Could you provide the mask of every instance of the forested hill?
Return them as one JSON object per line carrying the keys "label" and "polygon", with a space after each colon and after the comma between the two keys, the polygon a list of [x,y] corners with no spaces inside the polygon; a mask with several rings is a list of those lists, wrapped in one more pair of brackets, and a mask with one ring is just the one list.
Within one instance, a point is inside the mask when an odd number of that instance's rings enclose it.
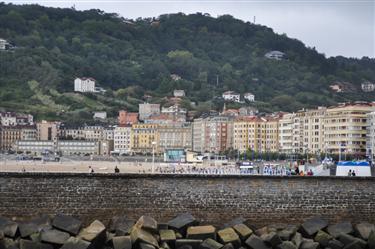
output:
{"label": "forested hill", "polygon": [[[187,97],[184,101],[185,106],[198,109],[219,108],[222,103],[214,97],[227,90],[254,93],[257,101],[255,105],[262,110],[269,111],[279,110],[294,111],[303,107],[312,107],[346,101],[373,100],[374,93],[363,93],[360,88],[362,82],[367,81],[375,82],[375,60],[367,58],[357,59],[348,59],[343,57],[327,58],[313,48],[308,48],[300,41],[276,34],[270,28],[242,21],[227,15],[214,18],[206,14],[168,14],[155,18],[132,20],[98,10],[78,11],[71,9],[49,8],[36,5],[16,5],[0,3],[0,37],[7,40],[16,47],[12,52],[0,52],[0,107],[7,110],[28,111],[42,117],[53,117],[60,114],[66,117],[83,116],[94,110],[105,110],[114,115],[119,108],[135,109],[145,93],[154,97],[152,101],[163,102],[163,97],[171,95],[173,89],[184,89],[187,93]],[[108,90],[105,95],[83,95],[73,93],[73,79],[77,77],[94,77],[100,86]],[[286,58],[282,60],[267,59],[263,56],[272,49],[286,53]],[[346,88],[343,93],[333,93],[328,86],[335,82],[342,82]],[[171,78],[174,73],[182,78],[176,81]],[[197,102],[197,107],[190,107],[189,101]]]}

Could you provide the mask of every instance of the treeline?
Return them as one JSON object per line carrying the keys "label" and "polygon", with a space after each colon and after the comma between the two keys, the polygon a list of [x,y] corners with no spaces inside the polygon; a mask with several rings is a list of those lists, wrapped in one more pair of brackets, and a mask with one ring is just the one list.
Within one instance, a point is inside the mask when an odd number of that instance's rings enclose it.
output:
{"label": "treeline", "polygon": [[[116,102],[107,100],[118,97],[127,102],[129,97],[125,93],[137,86],[136,94],[131,96],[129,106],[134,108],[145,92],[158,97],[169,96],[174,88],[185,89],[190,100],[198,103],[207,101],[227,90],[233,90],[242,93],[249,91],[255,94],[258,101],[257,105],[261,110],[272,111],[276,110],[293,111],[303,107],[314,107],[318,105],[330,105],[338,102],[360,100],[373,100],[373,95],[360,92],[360,84],[366,80],[375,82],[375,60],[367,58],[357,59],[350,59],[342,57],[327,58],[312,48],[308,48],[300,41],[276,34],[269,28],[236,19],[228,15],[215,18],[201,13],[186,15],[181,13],[163,15],[157,18],[140,19],[132,20],[99,10],[77,11],[73,9],[48,8],[36,5],[17,5],[0,3],[0,38],[6,39],[16,46],[14,52],[0,53],[0,106],[6,107],[11,106],[21,109],[28,109],[30,105],[43,107],[47,106],[32,91],[28,91],[27,82],[34,80],[39,83],[41,93],[51,97],[55,102],[58,96],[60,103],[56,103],[69,111],[90,109],[89,100],[81,101],[63,94],[72,91],[75,76],[89,76],[97,79],[100,85],[109,90],[106,101],[99,102],[108,110]],[[348,93],[336,94],[329,90],[329,85],[336,81],[347,82],[355,89]],[[263,55],[270,50],[278,50],[286,53],[286,59],[279,61],[267,59]],[[170,74],[178,74],[183,79],[176,81],[171,79]]]}

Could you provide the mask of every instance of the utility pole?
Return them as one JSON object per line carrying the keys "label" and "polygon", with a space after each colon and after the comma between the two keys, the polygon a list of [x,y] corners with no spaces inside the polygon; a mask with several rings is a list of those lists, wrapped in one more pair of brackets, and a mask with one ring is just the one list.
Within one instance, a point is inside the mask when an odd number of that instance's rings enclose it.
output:
{"label": "utility pole", "polygon": [[218,88],[219,82],[219,75],[217,73],[216,78],[216,85]]}

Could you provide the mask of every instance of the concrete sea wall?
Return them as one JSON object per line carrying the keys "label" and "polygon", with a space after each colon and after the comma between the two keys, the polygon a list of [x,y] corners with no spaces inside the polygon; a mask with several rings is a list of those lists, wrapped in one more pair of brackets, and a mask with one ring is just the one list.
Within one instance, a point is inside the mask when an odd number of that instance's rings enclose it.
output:
{"label": "concrete sea wall", "polygon": [[287,223],[297,223],[311,216],[320,215],[333,222],[348,220],[356,223],[362,221],[375,222],[375,178],[349,177],[300,177],[256,176],[218,176],[196,175],[149,175],[127,174],[92,174],[48,173],[0,173],[0,216],[23,218],[27,219],[38,214],[55,214],[61,212],[66,214],[78,216],[87,223],[96,218],[106,222],[115,215],[123,214],[136,219],[142,215],[149,215],[160,221],[166,221],[178,214],[185,212],[189,212],[204,222],[219,225],[239,216],[252,220],[254,225],[261,225],[280,222]]}

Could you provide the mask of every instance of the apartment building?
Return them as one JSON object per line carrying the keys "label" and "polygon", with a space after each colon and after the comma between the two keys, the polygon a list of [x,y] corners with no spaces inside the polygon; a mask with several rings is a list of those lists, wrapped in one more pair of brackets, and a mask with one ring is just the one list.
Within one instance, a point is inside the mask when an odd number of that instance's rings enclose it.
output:
{"label": "apartment building", "polygon": [[375,111],[367,114],[367,125],[366,131],[367,129],[366,136],[366,155],[373,161],[375,153]]}
{"label": "apartment building", "polygon": [[142,103],[144,104],[139,104],[139,118],[140,120],[144,120],[148,118],[153,115],[157,115],[160,114],[160,104],[156,104]]}
{"label": "apartment building", "polygon": [[159,142],[158,125],[156,124],[146,124],[141,123],[137,124],[133,124],[132,127],[132,143],[133,147],[132,148],[133,152],[138,153],[152,153],[153,151],[157,152],[158,150]]}
{"label": "apartment building", "polygon": [[21,152],[27,152],[35,154],[40,154],[46,152],[46,151],[63,155],[82,155],[80,154],[87,155],[85,154],[93,155],[97,155],[101,154],[100,151],[100,143],[96,141],[71,140],[60,140],[56,142],[48,140],[35,141],[17,140],[14,145],[14,150]]}
{"label": "apartment building", "polygon": [[125,110],[120,110],[119,113],[118,120],[118,124],[121,126],[132,126],[130,125],[134,124],[138,123],[138,113],[132,112],[128,112]]}
{"label": "apartment building", "polygon": [[91,78],[76,78],[74,81],[74,91],[79,92],[95,92],[95,86],[96,82],[95,79]]}
{"label": "apartment building", "polygon": [[245,117],[239,117],[234,120],[233,125],[233,148],[238,151],[242,153],[246,152],[249,149],[253,149],[249,144],[249,134],[251,137],[250,127],[254,128],[257,122],[258,118],[254,116],[250,117],[249,115],[248,117],[244,116]]}
{"label": "apartment building", "polygon": [[176,124],[161,125],[158,127],[159,139],[159,147],[160,152],[164,152],[168,149],[183,149],[192,150],[192,125],[188,123],[174,123]]}
{"label": "apartment building", "polygon": [[51,122],[43,120],[44,121],[39,122],[36,124],[37,130],[37,140],[54,141],[58,139],[60,130],[60,122],[54,122],[56,121]]}
{"label": "apartment building", "polygon": [[119,126],[114,129],[114,152],[121,154],[131,154],[133,145],[132,142],[132,127],[130,126]]}
{"label": "apartment building", "polygon": [[355,156],[364,156],[366,153],[366,149],[367,119],[367,115],[375,110],[375,106],[370,103],[347,103],[334,107],[327,108],[325,117],[324,118],[324,139],[328,153],[337,154],[349,154]]}
{"label": "apartment building", "polygon": [[279,152],[283,154],[291,154],[295,152],[294,149],[294,129],[293,131],[294,125],[294,121],[296,114],[292,113],[287,113],[289,114],[285,114],[280,118],[278,126],[279,134]]}
{"label": "apartment building", "polygon": [[233,146],[233,121],[232,117],[222,116],[215,116],[202,119],[198,119],[194,120],[193,125],[193,150],[199,152],[212,152],[217,153],[225,151]]}

